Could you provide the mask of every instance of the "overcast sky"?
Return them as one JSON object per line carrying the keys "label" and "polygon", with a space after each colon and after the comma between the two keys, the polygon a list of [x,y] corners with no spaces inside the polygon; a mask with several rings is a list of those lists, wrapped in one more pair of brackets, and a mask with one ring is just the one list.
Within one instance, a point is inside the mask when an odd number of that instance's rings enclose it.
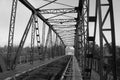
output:
{"label": "overcast sky", "polygon": [[[7,44],[8,40],[8,36],[9,28],[10,19],[12,0],[0,0],[0,46],[8,45]],[[31,12],[19,2],[18,4],[17,15],[15,29],[14,44],[18,45],[17,44],[19,43],[24,30],[29,19]],[[114,2],[114,8],[115,22],[116,42],[117,45],[120,45],[120,6],[119,8],[120,4],[120,0],[113,0]],[[27,0],[29,1],[36,7],[38,7],[46,3],[45,1],[39,0]],[[73,6],[76,6],[78,4],[78,0],[58,0],[58,2],[67,3]],[[27,39],[27,45],[30,45],[30,33]],[[52,6],[46,6],[48,7],[55,8],[57,7],[53,7],[57,5],[53,4]],[[56,6],[58,7],[58,8],[62,6]],[[38,4],[39,3],[41,4]]]}

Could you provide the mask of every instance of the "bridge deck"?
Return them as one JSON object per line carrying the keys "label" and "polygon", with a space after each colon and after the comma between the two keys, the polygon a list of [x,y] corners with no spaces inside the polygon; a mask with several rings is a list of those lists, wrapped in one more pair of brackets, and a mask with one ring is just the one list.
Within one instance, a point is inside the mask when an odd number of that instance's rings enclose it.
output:
{"label": "bridge deck", "polygon": [[0,80],[9,80],[9,78],[16,75],[16,76],[31,70],[34,69],[43,65],[45,65],[60,58],[63,57],[63,56],[59,57],[56,57],[56,58],[43,61],[39,61],[39,60],[34,62],[33,65],[29,63],[23,64],[19,64],[16,68],[15,70],[11,71],[7,71],[3,73],[0,73]]}
{"label": "bridge deck", "polygon": [[73,80],[82,80],[81,71],[79,65],[78,67],[78,63],[75,57],[73,55]]}
{"label": "bridge deck", "polygon": [[[53,59],[42,61],[35,61],[33,65],[32,65],[29,63],[18,65],[14,71],[7,71],[3,73],[0,73],[0,80],[9,80],[9,78],[13,76],[17,76],[28,71],[30,71],[34,69],[43,65],[45,65],[54,61],[63,57],[62,55],[61,57],[57,57]],[[78,63],[75,57],[73,55],[73,65],[72,70],[73,68],[72,80],[82,80],[81,71],[78,65]]]}

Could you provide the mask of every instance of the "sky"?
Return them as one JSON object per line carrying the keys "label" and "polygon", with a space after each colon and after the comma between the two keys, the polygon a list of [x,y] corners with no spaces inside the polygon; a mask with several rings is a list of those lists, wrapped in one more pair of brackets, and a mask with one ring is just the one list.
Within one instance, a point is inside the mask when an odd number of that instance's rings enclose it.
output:
{"label": "sky", "polygon": [[[0,46],[2,46],[7,45],[8,41],[8,34],[9,30],[10,18],[12,3],[12,0],[0,0]],[[18,45],[20,41],[21,38],[26,26],[28,21],[31,14],[31,11],[30,11],[19,2],[18,1],[17,13],[16,20],[15,29],[14,44],[14,45]],[[120,3],[120,0],[113,0],[114,10],[115,27],[116,41],[116,45],[119,45],[120,47],[120,34],[119,36],[120,32],[120,11],[119,7]],[[45,1],[41,0],[27,0],[31,2],[30,3],[36,7],[38,7],[46,3]],[[58,0],[58,2],[66,3],[67,5],[67,3],[73,6],[76,6],[78,4],[78,0]],[[53,8],[58,8],[62,6],[58,5],[60,6],[56,6],[55,4],[52,4],[52,6],[50,5],[44,8],[50,7]],[[26,45],[30,45],[30,33],[29,33],[26,43]],[[98,41],[99,40],[95,41],[98,42]],[[42,22],[41,25],[42,27]],[[38,4],[39,3],[41,4]]]}

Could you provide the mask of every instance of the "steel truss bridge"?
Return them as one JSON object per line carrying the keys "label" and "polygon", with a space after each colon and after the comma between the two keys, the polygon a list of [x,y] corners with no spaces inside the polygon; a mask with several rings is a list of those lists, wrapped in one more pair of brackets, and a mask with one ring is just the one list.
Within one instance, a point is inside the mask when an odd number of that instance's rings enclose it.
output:
{"label": "steel truss bridge", "polygon": [[[1,74],[7,71],[15,70],[20,63],[18,63],[22,58],[21,59],[22,50],[29,32],[31,31],[31,46],[29,56],[29,61],[33,66],[35,61],[34,55],[37,55],[37,60],[39,61],[43,61],[47,59],[53,59],[57,57],[66,56],[65,51],[66,47],[70,46],[74,47],[74,55],[81,70],[81,76],[82,76],[80,80],[118,80],[119,76],[117,76],[116,67],[116,51],[115,38],[114,21],[113,8],[113,4],[112,0],[76,0],[78,1],[78,5],[73,6],[66,3],[60,3],[59,0],[42,0],[46,2],[48,2],[37,8],[32,5],[29,1],[30,0],[11,0],[13,1],[10,22],[9,31],[8,44],[8,48],[6,56],[6,61],[1,61]],[[17,12],[16,14],[17,8],[18,2],[19,2],[31,11],[31,15],[28,22],[21,39],[18,47],[16,51],[13,50],[14,46],[13,44],[14,40],[14,39],[15,24]],[[68,76],[66,76],[70,78],[65,78],[65,73],[69,67],[70,71],[71,69],[70,65],[72,65],[73,64],[71,58],[70,58],[64,71],[60,80],[72,80],[72,77]],[[53,5],[54,4],[58,4],[58,6],[61,5],[66,7],[56,8],[52,8],[50,7],[46,9],[45,7],[49,5]],[[110,50],[109,55],[105,55],[104,48],[104,44],[106,44],[107,48]],[[99,38],[99,48],[97,48],[96,41],[97,38]],[[9,80],[28,80],[26,79],[22,79],[15,78],[11,79],[6,79]],[[42,32],[40,32],[40,19],[43,23],[42,24]],[[110,59],[112,63],[108,64],[107,60]],[[55,78],[49,79],[50,80],[54,80],[59,78],[53,77]],[[37,43],[37,52],[35,48],[35,46],[36,48],[35,43]],[[93,10],[89,8],[93,5]],[[109,32],[107,36],[106,32]],[[98,33],[100,35],[95,35]],[[91,33],[91,29],[93,29],[92,31]],[[94,33],[91,35],[89,34]],[[98,29],[99,31],[96,30]],[[109,36],[110,38],[107,37]]]}

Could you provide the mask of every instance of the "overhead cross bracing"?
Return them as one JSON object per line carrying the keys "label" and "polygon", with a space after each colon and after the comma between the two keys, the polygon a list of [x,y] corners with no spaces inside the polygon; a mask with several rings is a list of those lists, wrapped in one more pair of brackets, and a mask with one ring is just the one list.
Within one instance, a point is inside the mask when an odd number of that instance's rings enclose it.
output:
{"label": "overhead cross bracing", "polygon": [[[68,6],[64,8],[64,6],[60,8],[50,9],[49,8],[45,9],[40,9],[38,10],[39,12],[40,13],[44,16],[49,23],[52,24],[53,27],[60,36],[63,41],[67,47],[68,44],[69,45],[74,46],[74,37],[75,39],[74,35],[75,36],[74,32],[75,34],[75,29],[76,29],[75,25],[78,23],[76,23],[77,15],[77,11],[78,7],[77,9],[78,5],[77,7],[76,5],[72,8]],[[46,18],[47,14],[50,15],[51,13],[51,16],[47,17]],[[56,0],[55,2],[57,2]]]}
{"label": "overhead cross bracing", "polygon": [[48,22],[53,23],[62,23],[60,24],[64,23],[71,22],[76,22],[76,20],[74,19],[49,19]]}
{"label": "overhead cross bracing", "polygon": [[76,8],[62,8],[60,9],[44,9],[40,10],[39,8],[39,12],[42,14],[52,14],[65,13],[63,14],[70,13],[76,13],[77,12]]}
{"label": "overhead cross bracing", "polygon": [[[38,17],[42,18],[48,26],[52,27],[55,32],[59,35],[61,35],[59,32],[63,30],[65,31],[61,33],[65,33],[67,38],[67,34],[72,33],[69,31],[73,30],[73,31],[77,28],[75,27],[76,23],[77,15],[78,6],[77,6],[79,1],[77,1],[77,4],[73,4],[73,5],[72,9],[70,6],[67,6],[70,5],[72,6],[72,4],[66,3],[67,5],[61,4],[58,4],[60,2],[56,0],[55,1],[43,0],[44,1],[48,2],[47,4],[42,7],[39,7],[35,9],[29,2],[25,0],[20,0],[21,4],[22,3],[27,7],[33,12],[37,13]],[[46,6],[48,6],[52,4],[57,4],[56,6],[65,5],[59,8],[53,7],[51,8]],[[70,36],[68,36],[70,40],[71,39]],[[59,27],[61,29],[58,29],[58,25]],[[62,27],[64,26],[67,28]],[[70,27],[73,26],[73,28]],[[71,45],[74,46],[74,45],[75,44]],[[58,36],[61,37],[63,36]],[[29,5],[27,4],[29,3]],[[67,42],[66,40],[65,42]],[[43,9],[44,8],[46,9]],[[69,33],[66,33],[67,32]]]}

